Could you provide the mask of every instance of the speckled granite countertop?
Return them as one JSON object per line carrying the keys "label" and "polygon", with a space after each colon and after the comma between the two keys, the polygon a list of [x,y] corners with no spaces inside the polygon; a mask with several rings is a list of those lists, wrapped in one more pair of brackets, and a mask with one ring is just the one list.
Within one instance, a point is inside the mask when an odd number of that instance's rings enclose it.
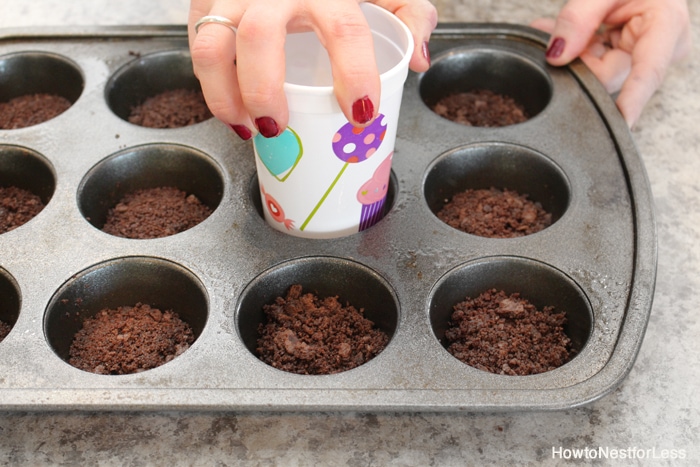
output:
{"label": "speckled granite countertop", "polygon": [[[0,465],[113,465],[128,466],[161,465],[377,465],[557,465],[573,463],[574,449],[589,450],[588,462],[606,464],[614,462],[595,459],[589,452],[599,448],[613,450],[627,458],[624,465],[697,465],[700,459],[700,409],[693,395],[700,385],[700,328],[696,301],[700,296],[700,169],[698,119],[700,112],[700,61],[696,49],[691,58],[671,70],[661,90],[653,98],[633,134],[647,169],[656,205],[659,256],[656,294],[646,337],[634,368],[619,388],[601,400],[585,407],[561,412],[508,414],[410,414],[314,413],[310,414],[230,413],[0,413]],[[2,0],[0,27],[52,25],[173,24],[186,22],[187,0],[121,0],[115,3],[104,0]],[[554,15],[561,2],[554,0],[437,0],[441,21],[477,21],[526,23],[540,15]],[[700,0],[690,0],[696,44],[700,43]],[[682,454],[686,459],[662,458]]]}

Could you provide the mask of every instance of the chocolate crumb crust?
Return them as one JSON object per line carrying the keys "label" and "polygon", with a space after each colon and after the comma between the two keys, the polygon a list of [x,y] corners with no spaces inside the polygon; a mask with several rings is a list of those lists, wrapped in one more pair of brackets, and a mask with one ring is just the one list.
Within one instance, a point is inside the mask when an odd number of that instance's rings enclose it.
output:
{"label": "chocolate crumb crust", "polygon": [[554,312],[553,307],[545,307],[540,311],[527,300],[520,297],[519,293],[508,294],[491,288],[475,298],[468,298],[454,306],[454,311],[445,334],[448,352],[464,363],[478,369],[501,375],[532,375],[552,370],[568,362],[571,356],[571,342],[564,332],[564,326],[567,320],[565,312]]}
{"label": "chocolate crumb crust", "polygon": [[12,326],[11,326],[3,321],[0,321],[0,342],[2,342],[12,329]]}
{"label": "chocolate crumb crust", "polygon": [[205,220],[212,212],[210,208],[202,203],[194,194],[187,195],[187,193],[175,187],[158,187],[138,190],[128,193],[118,202],[116,206],[108,211],[107,218],[102,230],[107,233],[117,236],[133,239],[148,239],[165,237],[188,230]]}
{"label": "chocolate crumb crust", "polygon": [[10,231],[26,223],[42,211],[45,206],[39,197],[28,191],[14,186],[8,187],[0,187],[0,234]]}
{"label": "chocolate crumb crust", "polygon": [[188,349],[194,340],[193,332],[190,326],[179,318],[178,314],[169,310],[164,312],[146,304],[138,303],[134,306],[125,306],[114,309],[104,309],[83,322],[83,328],[76,334],[69,351],[69,363],[75,367],[92,373],[118,375],[136,373],[157,367],[168,362]]}
{"label": "chocolate crumb crust", "polygon": [[359,366],[374,358],[386,347],[388,340],[387,334],[374,327],[374,323],[363,316],[364,310],[359,310],[349,304],[342,306],[337,297],[320,298],[312,293],[302,293],[302,286],[297,284],[290,287],[286,297],[278,297],[274,303],[263,307],[267,320],[259,325],[259,338],[257,342],[257,354],[262,361],[281,370],[298,374],[313,375],[332,374],[346,371]]}
{"label": "chocolate crumb crust", "polygon": [[65,111],[71,106],[71,102],[62,96],[38,93],[19,96],[0,104],[0,129],[19,129],[35,125],[49,120],[57,116]]}
{"label": "chocolate crumb crust", "polygon": [[134,124],[151,128],[179,128],[202,122],[212,117],[201,91],[185,89],[172,89],[148,98],[141,104],[132,108],[128,121]]}
{"label": "chocolate crumb crust", "polygon": [[522,195],[514,191],[507,189],[500,190],[493,187],[489,189],[469,189],[454,195],[441,209],[437,214],[438,218],[452,227],[470,234],[491,238],[514,238],[532,234],[540,231],[552,225],[552,215],[544,210],[540,203],[534,202],[528,199],[528,195]]}
{"label": "chocolate crumb crust", "polygon": [[442,117],[468,126],[481,127],[501,127],[526,121],[529,117],[525,109],[512,98],[486,89],[478,89],[467,92],[461,92],[448,95],[440,99],[433,105],[432,110]]}

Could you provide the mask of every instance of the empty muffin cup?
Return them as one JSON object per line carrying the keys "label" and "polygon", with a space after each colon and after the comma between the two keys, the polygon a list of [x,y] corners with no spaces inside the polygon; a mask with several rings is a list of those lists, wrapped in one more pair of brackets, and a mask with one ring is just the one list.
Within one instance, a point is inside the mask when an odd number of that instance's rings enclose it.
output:
{"label": "empty muffin cup", "polygon": [[[429,108],[434,109],[436,104],[444,98],[460,93],[467,93],[486,90],[498,96],[510,98],[523,109],[528,119],[539,114],[548,104],[552,95],[551,80],[543,67],[526,57],[509,51],[497,48],[457,48],[434,58],[430,69],[421,76],[419,90],[422,100]],[[502,126],[511,123],[495,124],[486,126]]]}
{"label": "empty muffin cup", "polygon": [[501,190],[506,189],[514,191],[521,195],[527,195],[529,200],[540,204],[543,210],[550,214],[552,225],[564,215],[570,202],[571,190],[566,176],[559,166],[543,154],[526,147],[508,143],[490,142],[459,147],[441,155],[428,167],[423,183],[424,197],[429,208],[435,215],[457,194],[469,189],[475,190],[495,188]]}
{"label": "empty muffin cup", "polygon": [[[107,103],[112,112],[122,119],[141,126],[160,128],[174,128],[186,126],[209,119],[211,116],[202,97],[200,84],[193,72],[191,57],[188,50],[170,50],[141,56],[117,70],[107,84],[105,92]],[[152,115],[134,115],[134,111],[151,99],[158,99],[159,96],[169,97],[158,104],[143,111]]]}
{"label": "empty muffin cup", "polygon": [[171,311],[179,316],[191,329],[194,341],[199,337],[205,327],[208,316],[208,297],[204,287],[195,275],[183,267],[167,260],[149,257],[125,257],[107,261],[91,267],[74,275],[57,290],[48,304],[44,318],[44,330],[47,341],[55,353],[66,362],[70,362],[70,351],[77,333],[82,329],[85,320],[93,317],[104,310],[113,310],[123,307],[132,307],[139,303],[147,305],[162,312]]}
{"label": "empty muffin cup", "polygon": [[224,186],[223,176],[220,168],[208,155],[189,147],[173,144],[148,144],[127,149],[110,156],[97,164],[85,176],[78,189],[78,201],[80,212],[96,228],[103,229],[108,218],[109,213],[126,195],[140,190],[163,187],[174,187],[194,197],[213,212],[218,206],[223,196]]}
{"label": "empty muffin cup", "polygon": [[[0,103],[8,103],[17,99],[29,99],[34,102],[24,102],[13,104],[18,107],[13,120],[0,125],[0,129],[8,129],[21,128],[34,125],[51,119],[64,111],[78,100],[84,88],[84,79],[78,66],[68,58],[52,53],[33,51],[11,53],[0,58]],[[18,109],[26,106],[31,106],[31,111],[26,115],[22,115]]]}
{"label": "empty muffin cup", "polygon": [[430,295],[429,304],[429,315],[433,333],[444,348],[448,346],[445,336],[450,324],[455,305],[464,301],[468,297],[472,299],[489,290],[503,291],[508,295],[516,293],[540,310],[546,307],[553,307],[553,313],[565,312],[566,322],[563,328],[565,334],[570,339],[569,360],[581,352],[593,331],[593,315],[591,305],[585,294],[575,282],[562,272],[541,262],[519,257],[489,257],[461,265],[445,274],[435,285]]}
{"label": "empty muffin cup", "polygon": [[[264,310],[265,306],[275,304],[277,299],[286,297],[292,286],[300,285],[303,293],[310,293],[322,300],[329,297],[338,297],[338,302],[343,306],[349,305],[361,311],[362,316],[373,323],[373,329],[381,331],[386,337],[386,345],[390,341],[396,330],[399,319],[399,308],[396,296],[389,284],[377,273],[365,266],[350,260],[332,257],[307,257],[281,263],[264,272],[253,280],[242,293],[237,307],[236,318],[238,331],[243,343],[252,354],[260,358],[258,350],[261,327],[268,323]],[[292,335],[291,342],[296,344],[296,338]],[[294,354],[294,350],[286,349],[290,354]],[[312,359],[313,354],[302,357]]]}

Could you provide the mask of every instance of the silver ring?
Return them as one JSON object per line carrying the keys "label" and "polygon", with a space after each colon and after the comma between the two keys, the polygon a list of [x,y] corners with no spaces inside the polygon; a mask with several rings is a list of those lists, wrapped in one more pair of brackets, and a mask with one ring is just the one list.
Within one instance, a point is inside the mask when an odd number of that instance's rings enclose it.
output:
{"label": "silver ring", "polygon": [[197,34],[200,28],[205,24],[210,23],[217,23],[225,26],[231,29],[235,33],[237,33],[237,28],[232,21],[225,17],[221,16],[204,16],[194,24],[195,34]]}

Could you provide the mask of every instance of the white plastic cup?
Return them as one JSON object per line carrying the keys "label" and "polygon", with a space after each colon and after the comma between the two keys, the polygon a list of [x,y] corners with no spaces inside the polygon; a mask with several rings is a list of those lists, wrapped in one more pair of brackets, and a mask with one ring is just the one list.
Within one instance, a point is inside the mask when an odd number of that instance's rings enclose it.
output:
{"label": "white plastic cup", "polygon": [[377,118],[368,128],[354,128],[341,111],[333,92],[330,62],[327,54],[314,32],[288,34],[285,48],[287,68],[284,87],[290,112],[288,127],[279,137],[267,139],[258,134],[254,139],[255,157],[263,209],[267,223],[275,229],[296,236],[310,238],[333,238],[349,235],[368,228],[382,219],[388,187],[403,89],[408,72],[408,65],[413,49],[413,41],[410,31],[396,16],[373,4],[361,3],[361,8],[370,26],[381,83],[381,98]]}

